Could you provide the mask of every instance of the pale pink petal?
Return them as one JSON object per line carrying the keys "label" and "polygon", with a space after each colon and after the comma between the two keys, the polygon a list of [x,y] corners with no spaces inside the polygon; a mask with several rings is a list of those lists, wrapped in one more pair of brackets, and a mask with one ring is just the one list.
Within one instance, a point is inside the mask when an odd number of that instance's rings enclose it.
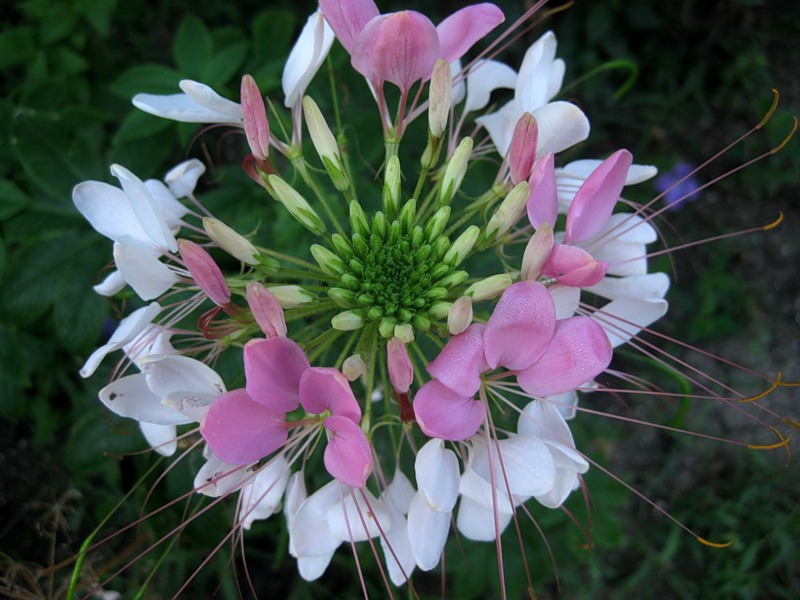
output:
{"label": "pale pink petal", "polygon": [[461,58],[474,44],[485,36],[505,19],[502,11],[495,4],[484,3],[468,6],[454,13],[439,24],[437,28],[440,44],[440,57],[449,62]]}
{"label": "pale pink petal", "polygon": [[179,253],[196,284],[217,306],[225,306],[229,304],[231,299],[230,291],[226,283],[225,278],[221,270],[209,253],[199,245],[189,240],[181,239],[178,244]]}
{"label": "pale pink petal", "polygon": [[[538,127],[535,120],[529,112],[525,112],[520,118],[515,127],[508,154],[511,181],[514,186],[529,177],[533,169],[536,155],[538,132]],[[534,188],[533,182],[529,181],[532,193]]]}
{"label": "pale pink petal", "polygon": [[347,380],[341,372],[334,368],[322,367],[312,367],[305,370],[300,378],[299,389],[299,400],[304,409],[311,414],[320,414],[325,411],[330,411],[333,415],[344,417],[357,425],[361,420],[361,410]]}
{"label": "pale pink petal", "polygon": [[555,323],[555,309],[553,301],[545,286],[535,281],[521,281],[507,288],[498,302],[488,322],[483,336],[486,359],[490,368],[494,369],[501,365],[511,370],[525,369],[535,362],[544,352],[553,334]]}
{"label": "pale pink petal", "polygon": [[484,351],[483,336],[485,325],[476,323],[470,326],[462,333],[451,338],[439,354],[427,367],[429,372],[443,384],[462,397],[471,397],[479,390],[481,383],[481,374],[488,369]]}
{"label": "pale pink petal", "polygon": [[249,464],[267,456],[282,446],[288,437],[283,414],[269,408],[251,399],[245,389],[237,389],[222,395],[211,405],[200,427],[201,433],[214,454],[223,461],[230,464]]}
{"label": "pale pink petal", "polygon": [[326,20],[342,45],[352,56],[357,38],[368,22],[379,15],[379,11],[373,0],[320,0],[319,5]]}
{"label": "pale pink petal", "polygon": [[246,289],[246,300],[256,322],[262,331],[268,337],[286,337],[287,331],[283,309],[277,299],[261,283],[253,281],[247,284]]}
{"label": "pale pink petal", "polygon": [[579,387],[592,379],[607,368],[611,360],[613,352],[608,338],[602,328],[589,317],[572,317],[557,322],[553,338],[545,353],[534,365],[517,374],[517,381],[524,391],[532,396],[543,397],[566,392]]}
{"label": "pale pink petal", "polygon": [[263,98],[255,79],[250,75],[245,75],[242,79],[240,88],[241,102],[243,114],[243,123],[246,137],[252,154],[259,160],[267,160],[269,155],[270,129]]}
{"label": "pale pink petal", "polygon": [[373,18],[366,26],[358,38],[355,50],[352,55],[352,66],[378,88],[383,81],[389,81],[397,86],[406,93],[413,83],[430,76],[435,62],[439,55],[439,41],[437,32],[431,21],[423,15],[414,11],[402,11]]}
{"label": "pale pink petal", "polygon": [[536,229],[545,223],[554,226],[557,218],[558,204],[556,180],[554,165],[554,155],[552,151],[540,159],[534,167],[529,180],[531,194],[527,206],[528,217],[531,223]]}
{"label": "pale pink petal", "polygon": [[608,263],[604,261],[598,261],[584,249],[574,246],[556,243],[553,248],[543,270],[544,275],[551,277],[565,285],[575,287],[586,287],[594,285],[602,279],[608,270]]}
{"label": "pale pink petal", "polygon": [[387,359],[389,376],[393,386],[399,393],[407,393],[414,378],[414,372],[405,343],[399,337],[393,337],[387,344]]}
{"label": "pale pink petal", "polygon": [[324,451],[324,463],[327,470],[332,477],[354,488],[363,488],[372,470],[372,460],[371,449],[364,433],[358,425],[348,418],[343,416],[331,416],[324,420],[324,426],[332,435]]}
{"label": "pale pink petal", "polygon": [[244,361],[246,380],[246,388],[251,398],[267,407],[280,412],[288,412],[298,408],[300,379],[304,371],[309,368],[308,360],[303,351],[295,342],[283,337],[252,340],[244,346]]}
{"label": "pale pink petal", "polygon": [[422,386],[415,396],[413,404],[416,420],[425,434],[431,437],[454,441],[460,441],[468,438],[477,432],[485,416],[485,406],[482,402],[476,401],[469,397],[463,397],[452,391],[435,378]]}
{"label": "pale pink petal", "polygon": [[622,149],[614,153],[589,175],[576,194],[567,214],[566,231],[566,240],[585,240],[599,233],[606,224],[620,196],[628,170],[632,162],[632,154],[626,150]]}

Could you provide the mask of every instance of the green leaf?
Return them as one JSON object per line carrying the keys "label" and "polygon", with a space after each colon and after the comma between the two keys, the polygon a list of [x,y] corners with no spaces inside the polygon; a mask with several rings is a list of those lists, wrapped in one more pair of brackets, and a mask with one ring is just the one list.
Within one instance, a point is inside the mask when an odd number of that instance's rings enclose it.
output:
{"label": "green leaf", "polygon": [[189,15],[184,18],[178,30],[173,51],[176,63],[185,76],[197,80],[201,79],[205,65],[211,60],[213,52],[213,42],[210,32],[203,22],[196,17]]}
{"label": "green leaf", "polygon": [[113,145],[121,145],[131,141],[145,139],[159,132],[169,128],[172,123],[170,120],[157,117],[134,108],[123,120],[113,139]]}
{"label": "green leaf", "polygon": [[287,57],[295,34],[295,30],[297,26],[295,14],[287,10],[273,9],[267,9],[258,14],[253,23],[253,62],[257,65],[281,57]]}
{"label": "green leaf", "polygon": [[16,65],[29,63],[35,55],[37,50],[32,27],[18,27],[0,33],[0,69],[5,69]]}
{"label": "green leaf", "polygon": [[0,281],[2,281],[4,271],[6,262],[6,248],[5,243],[0,236]]}
{"label": "green leaf", "polygon": [[20,212],[31,203],[30,197],[26,194],[13,182],[4,180],[0,180],[0,220],[5,220]]}
{"label": "green leaf", "polygon": [[85,19],[90,23],[97,33],[104,37],[108,35],[110,28],[110,22],[117,5],[117,0],[76,0],[76,7],[78,11],[82,13]]}
{"label": "green leaf", "polygon": [[201,80],[214,88],[220,88],[226,85],[233,75],[238,72],[247,54],[248,46],[247,42],[242,42],[229,46],[217,53],[213,57],[205,66]]}
{"label": "green leaf", "polygon": [[169,94],[181,93],[178,84],[182,77],[176,70],[165,66],[148,64],[134,67],[124,72],[111,86],[111,92],[128,100],[138,93]]}

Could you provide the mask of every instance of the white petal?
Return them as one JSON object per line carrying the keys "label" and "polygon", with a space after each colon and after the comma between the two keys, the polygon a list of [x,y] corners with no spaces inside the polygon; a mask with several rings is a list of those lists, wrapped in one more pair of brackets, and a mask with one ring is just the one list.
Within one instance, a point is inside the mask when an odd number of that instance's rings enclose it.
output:
{"label": "white petal", "polygon": [[573,287],[560,284],[556,284],[548,288],[555,305],[556,311],[556,319],[562,319],[570,317],[574,315],[578,307],[580,299],[580,288]]}
{"label": "white petal", "polygon": [[152,392],[147,385],[146,378],[142,373],[123,377],[112,382],[100,391],[99,398],[111,411],[121,416],[141,421],[162,425],[174,425],[187,423],[191,421],[180,413],[163,405],[160,397]]}
{"label": "white petal", "polygon": [[285,65],[282,78],[282,85],[285,98],[285,106],[291,107],[298,103],[331,48],[335,35],[325,20],[320,11],[316,11],[308,19],[299,37],[291,51]]}
{"label": "white petal", "polygon": [[462,73],[462,64],[460,58],[450,63],[451,76],[453,83],[451,94],[451,101],[453,106],[454,106],[461,102],[466,97],[466,79]]}
{"label": "white petal", "polygon": [[151,355],[170,355],[178,353],[172,345],[170,341],[174,331],[157,324],[153,324],[152,326],[143,331],[132,340],[124,345],[123,349],[128,358],[138,366],[142,360]]}
{"label": "white petal", "polygon": [[462,496],[459,506],[456,524],[459,531],[466,538],[477,541],[494,541],[497,537],[498,529],[501,534],[510,522],[512,517],[512,513],[499,512],[495,523],[495,511],[491,508],[472,500],[466,496]]}
{"label": "white petal", "polygon": [[291,527],[291,524],[297,511],[308,496],[304,479],[304,475],[301,470],[291,475],[287,487],[284,508],[284,514],[287,521],[287,527]]}
{"label": "white petal", "polygon": [[193,485],[197,492],[210,497],[217,497],[225,495],[239,488],[244,480],[253,476],[252,470],[244,466],[228,464],[212,454],[196,474]]}
{"label": "white petal", "polygon": [[617,347],[626,342],[639,333],[644,328],[656,321],[666,313],[669,304],[664,300],[656,299],[619,298],[614,300],[595,312],[592,316],[605,330],[613,347]]}
{"label": "white petal", "polygon": [[[632,213],[614,213],[610,217],[603,229],[596,237],[601,240],[606,239],[613,239],[625,242],[648,244],[655,242],[658,238],[657,232],[653,226],[646,220],[640,216]],[[588,240],[584,243],[588,246],[592,244],[592,240]]]}
{"label": "white petal", "polygon": [[141,368],[147,376],[148,385],[154,393],[162,397],[170,396],[176,398],[176,393],[184,393],[189,401],[194,397],[199,399],[208,398],[209,402],[225,392],[226,388],[220,376],[211,368],[204,363],[196,359],[181,355],[164,356],[154,355],[141,360]]}
{"label": "white petal", "polygon": [[[360,490],[357,489],[346,495],[337,503],[327,510],[327,522],[333,534],[346,541],[360,542],[380,535],[381,529],[385,533],[390,530],[391,526],[389,515],[381,500],[374,497],[365,487]],[[366,502],[362,496],[362,492],[366,497]]]}
{"label": "white petal", "polygon": [[534,400],[524,408],[518,420],[518,433],[523,436],[534,437],[546,442],[556,442],[574,448],[575,446],[572,434],[564,418],[555,406],[549,402]]}
{"label": "white petal", "polygon": [[125,238],[114,244],[114,256],[117,267],[124,278],[142,300],[150,300],[158,297],[178,281],[178,276],[165,265],[158,260],[160,254],[156,251],[143,245],[132,238]]}
{"label": "white petal", "polygon": [[588,463],[581,458],[582,462],[576,463],[570,454],[563,452],[561,447],[551,445],[547,445],[551,451],[556,469],[553,488],[546,493],[534,497],[543,505],[550,508],[556,508],[562,505],[578,482],[578,472],[585,472],[588,468]]}
{"label": "white petal", "polygon": [[290,542],[290,548],[296,557],[322,557],[334,552],[343,541],[342,537],[334,535],[328,523],[327,512],[335,505],[341,501],[343,494],[350,494],[351,488],[333,480],[304,500],[295,513],[289,528]]}
{"label": "white petal", "polygon": [[182,217],[189,212],[188,208],[176,199],[176,198],[170,190],[162,181],[154,179],[150,179],[144,182],[144,183],[154,200],[156,206],[163,217],[170,231],[173,235],[179,230],[182,224]]}
{"label": "white petal", "polygon": [[239,511],[240,518],[244,527],[248,530],[255,519],[266,519],[280,510],[282,498],[291,474],[289,463],[283,455],[279,455],[258,470],[253,481],[242,489],[241,496],[241,505]]}
{"label": "white petal", "polygon": [[241,105],[225,98],[216,93],[213,89],[206,85],[195,81],[186,79],[179,82],[179,86],[186,95],[198,104],[227,118],[216,122],[222,123],[229,122],[238,124],[242,122],[242,109]]}
{"label": "white petal", "polygon": [[197,123],[222,123],[241,124],[241,118],[229,117],[208,108],[196,102],[186,94],[159,95],[151,94],[137,94],[132,101],[135,106],[143,111],[156,116],[180,122]]}
{"label": "white petal", "polygon": [[205,173],[206,169],[205,165],[198,159],[190,159],[179,164],[174,167],[165,175],[164,180],[169,187],[170,192],[177,198],[187,197],[192,194],[200,177]]}
{"label": "white petal", "polygon": [[515,102],[522,111],[532,111],[546,104],[551,87],[551,73],[556,50],[556,38],[552,32],[548,31],[539,38],[535,43],[530,46],[526,52],[521,65],[515,93]]}
{"label": "white petal", "polygon": [[499,154],[504,157],[508,152],[515,127],[521,113],[517,113],[512,100],[502,107],[499,111],[476,118],[475,121],[486,129]]}
{"label": "white petal", "polygon": [[411,499],[416,492],[408,478],[401,470],[396,470],[394,478],[387,488],[381,495],[381,499],[388,505],[390,503],[396,507],[403,515],[407,514]]}
{"label": "white petal", "polygon": [[517,73],[510,67],[498,61],[492,60],[483,60],[476,63],[470,70],[466,79],[466,102],[464,108],[465,113],[482,109],[489,104],[491,93],[495,90],[501,88],[514,89],[517,82]]}
{"label": "white petal", "polygon": [[607,261],[609,265],[607,275],[628,276],[643,275],[647,273],[646,245],[645,244],[625,242],[618,240],[610,240],[592,252],[593,257],[599,261]]}
{"label": "white petal", "polygon": [[509,490],[512,496],[531,496],[547,492],[553,487],[554,467],[551,455],[543,442],[536,438],[519,435],[513,435],[496,443],[491,441],[491,464],[486,442],[482,440],[474,444],[472,467],[476,473],[491,483],[493,474],[495,487],[499,490]]}
{"label": "white petal", "polygon": [[112,296],[122,290],[127,284],[121,274],[118,270],[114,270],[98,285],[93,286],[94,291],[99,294],[105,296]]}
{"label": "white petal", "polygon": [[670,283],[669,277],[664,273],[649,273],[649,274],[620,277],[605,277],[597,284],[586,289],[586,290],[611,300],[624,297],[635,298],[663,298],[668,290]]}
{"label": "white petal", "polygon": [[431,510],[423,493],[418,491],[411,500],[408,516],[408,530],[409,542],[417,564],[419,568],[425,571],[431,570],[439,563],[446,541],[450,526],[451,513]]}
{"label": "white petal", "polygon": [[576,409],[578,402],[578,396],[576,390],[571,390],[567,392],[547,397],[545,401],[549,403],[556,408],[561,416],[566,420],[570,420],[574,418],[576,413]]}
{"label": "white petal", "polygon": [[165,456],[171,456],[177,451],[176,427],[173,425],[162,425],[145,422],[140,422],[139,426],[148,444],[158,453]]}
{"label": "white petal", "polygon": [[415,462],[415,471],[418,488],[424,495],[431,510],[451,512],[457,499],[458,491],[459,472],[458,459],[453,451],[444,448],[442,439],[430,439],[418,452]]}
{"label": "white petal", "polygon": [[108,342],[93,352],[80,371],[81,376],[85,378],[91,376],[107,354],[121,348],[137,336],[148,327],[161,310],[160,304],[154,302],[135,311],[121,321]]}
{"label": "white petal", "polygon": [[552,64],[547,89],[547,100],[549,101],[558,94],[562,86],[566,67],[564,60],[560,59],[555,59]]}
{"label": "white petal", "polygon": [[416,566],[416,560],[410,545],[407,520],[393,502],[387,499],[385,503],[391,529],[379,538],[383,551],[388,574],[394,585],[401,586],[411,574]]}
{"label": "white petal", "polygon": [[[476,503],[493,512],[497,510],[499,514],[509,516],[513,514],[512,504],[509,500],[509,496],[504,484],[502,484],[502,489],[499,485],[493,494],[490,482],[479,475],[471,468],[467,468],[460,479],[459,489],[462,499],[467,498]],[[518,498],[513,498],[516,505]]]}
{"label": "white petal", "polygon": [[561,101],[556,101],[537,108],[531,113],[538,123],[538,134],[537,157],[543,156],[549,152],[557,153],[570,147],[586,139],[590,131],[589,121],[583,112],[573,104]]}
{"label": "white petal", "polygon": [[307,581],[313,581],[322,576],[333,558],[334,551],[321,556],[307,557],[299,557],[297,560],[298,570],[302,578]]}
{"label": "white petal", "polygon": [[158,207],[152,195],[143,181],[130,171],[118,164],[113,164],[111,168],[111,173],[118,178],[130,202],[131,207],[142,228],[155,245],[164,252],[168,251],[177,252],[177,242],[171,232],[163,213]]}
{"label": "white petal", "polygon": [[74,187],[73,194],[73,201],[77,209],[97,232],[117,242],[124,237],[131,237],[151,245],[152,241],[142,228],[125,193],[118,188],[106,183],[95,181],[85,181]]}

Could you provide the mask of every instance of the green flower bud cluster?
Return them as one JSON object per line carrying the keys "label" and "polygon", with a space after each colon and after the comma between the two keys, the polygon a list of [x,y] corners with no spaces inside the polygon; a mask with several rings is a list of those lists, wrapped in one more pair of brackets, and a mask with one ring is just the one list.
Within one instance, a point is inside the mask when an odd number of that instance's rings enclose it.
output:
{"label": "green flower bud cluster", "polygon": [[416,200],[412,199],[406,202],[395,219],[389,222],[384,212],[378,211],[370,220],[356,200],[350,204],[350,239],[335,233],[331,238],[330,247],[314,246],[311,253],[325,273],[337,277],[337,281],[328,291],[329,297],[339,306],[347,310],[336,315],[332,322],[335,328],[348,330],[356,329],[375,321],[381,336],[388,338],[396,335],[396,328],[406,331],[409,326],[423,330],[430,329],[432,320],[441,320],[441,311],[430,310],[450,295],[450,291],[468,278],[467,272],[457,268],[459,253],[449,252],[452,243],[443,233],[450,215],[450,207],[442,207],[423,224],[416,223]]}

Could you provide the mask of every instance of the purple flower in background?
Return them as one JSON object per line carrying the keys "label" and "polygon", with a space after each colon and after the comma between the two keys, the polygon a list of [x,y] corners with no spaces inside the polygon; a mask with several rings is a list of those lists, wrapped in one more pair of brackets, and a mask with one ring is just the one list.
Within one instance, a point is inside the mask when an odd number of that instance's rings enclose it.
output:
{"label": "purple flower in background", "polygon": [[672,169],[666,172],[657,178],[654,183],[657,190],[661,193],[665,193],[664,200],[671,210],[679,210],[685,201],[698,199],[697,190],[701,185],[697,178],[689,175],[695,170],[695,166],[690,163],[681,161],[675,165]]}

